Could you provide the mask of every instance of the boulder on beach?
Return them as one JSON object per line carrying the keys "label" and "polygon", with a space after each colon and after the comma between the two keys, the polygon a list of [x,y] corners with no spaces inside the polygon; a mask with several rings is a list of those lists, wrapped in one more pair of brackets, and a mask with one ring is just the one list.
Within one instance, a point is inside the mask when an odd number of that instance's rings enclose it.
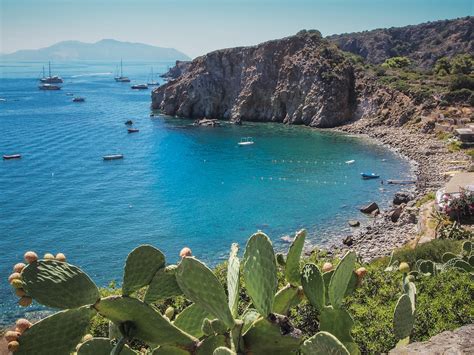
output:
{"label": "boulder on beach", "polygon": [[394,223],[396,223],[399,219],[401,215],[403,210],[403,206],[399,206],[391,211],[389,213],[390,220]]}
{"label": "boulder on beach", "polygon": [[374,202],[371,203],[361,208],[360,209],[361,212],[366,214],[370,214],[375,211],[379,209],[379,206]]}
{"label": "boulder on beach", "polygon": [[404,192],[396,192],[393,199],[393,204],[396,205],[406,204],[407,203],[413,199],[413,197],[411,194]]}
{"label": "boulder on beach", "polygon": [[357,220],[349,220],[348,223],[351,227],[358,227],[360,226],[360,222]]}
{"label": "boulder on beach", "polygon": [[350,235],[348,236],[343,239],[343,244],[347,246],[352,246],[354,241],[352,235]]}

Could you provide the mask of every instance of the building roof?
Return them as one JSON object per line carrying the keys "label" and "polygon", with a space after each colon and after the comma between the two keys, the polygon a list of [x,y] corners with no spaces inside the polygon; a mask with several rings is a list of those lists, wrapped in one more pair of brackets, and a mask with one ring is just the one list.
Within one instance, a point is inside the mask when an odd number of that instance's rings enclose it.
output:
{"label": "building roof", "polygon": [[474,173],[467,172],[465,173],[459,173],[454,175],[446,185],[444,191],[446,193],[459,193],[461,189],[468,189],[472,191],[474,191]]}

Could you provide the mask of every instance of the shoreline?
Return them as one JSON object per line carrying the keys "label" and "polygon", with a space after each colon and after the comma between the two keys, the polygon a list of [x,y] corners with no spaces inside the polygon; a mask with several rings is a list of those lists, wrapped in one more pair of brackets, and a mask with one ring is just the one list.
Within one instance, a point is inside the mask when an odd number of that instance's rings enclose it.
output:
{"label": "shoreline", "polygon": [[[398,127],[383,125],[374,125],[370,119],[364,118],[330,130],[354,135],[368,139],[389,149],[407,160],[416,181],[414,185],[400,185],[400,192],[408,192],[412,198],[408,203],[393,207],[386,210],[381,210],[379,215],[364,223],[359,227],[352,228],[353,234],[335,235],[332,241],[322,247],[336,254],[351,250],[355,251],[365,262],[381,257],[390,255],[393,250],[416,240],[419,235],[418,224],[420,208],[416,207],[416,202],[427,193],[439,189],[449,180],[449,176],[443,173],[454,170],[454,164],[449,161],[469,161],[463,152],[450,152],[447,148],[445,143],[437,139],[434,135],[417,131],[416,127]],[[400,214],[397,222],[392,222],[391,217],[394,212]],[[348,246],[342,241],[350,236],[351,241]]]}

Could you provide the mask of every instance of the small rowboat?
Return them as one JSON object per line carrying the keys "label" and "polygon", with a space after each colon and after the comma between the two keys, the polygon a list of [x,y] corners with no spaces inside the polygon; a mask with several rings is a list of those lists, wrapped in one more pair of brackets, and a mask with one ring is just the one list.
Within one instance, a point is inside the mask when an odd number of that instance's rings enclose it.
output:
{"label": "small rowboat", "polygon": [[374,174],[376,173],[361,173],[361,177],[364,179],[376,179],[380,177],[381,176]]}
{"label": "small rowboat", "polygon": [[85,102],[85,98],[81,97],[76,97],[71,101],[76,102]]}
{"label": "small rowboat", "polygon": [[133,128],[129,128],[127,129],[128,133],[135,133],[139,132],[139,129]]}
{"label": "small rowboat", "polygon": [[125,157],[121,154],[116,154],[112,155],[107,155],[103,156],[103,160],[107,161],[110,160],[117,160],[122,159]]}
{"label": "small rowboat", "polygon": [[240,146],[243,146],[250,145],[254,144],[254,140],[253,142],[252,137],[243,137],[242,139],[241,137],[241,141],[237,144]]}
{"label": "small rowboat", "polygon": [[3,155],[3,159],[5,160],[16,159],[20,159],[21,157],[21,155],[19,154],[14,154],[12,155]]}

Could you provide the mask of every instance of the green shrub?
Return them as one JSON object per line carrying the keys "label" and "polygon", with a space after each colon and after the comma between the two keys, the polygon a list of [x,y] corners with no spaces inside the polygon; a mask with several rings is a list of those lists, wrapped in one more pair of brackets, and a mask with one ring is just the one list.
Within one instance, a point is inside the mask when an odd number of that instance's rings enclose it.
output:
{"label": "green shrub", "polygon": [[460,74],[455,76],[452,80],[450,84],[450,90],[453,91],[464,89],[474,90],[474,78],[471,77],[463,74]]}
{"label": "green shrub", "polygon": [[435,199],[435,194],[434,192],[430,192],[428,193],[417,201],[416,203],[416,207],[420,207],[427,202],[431,201]]}
{"label": "green shrub", "polygon": [[464,74],[468,75],[472,73],[474,66],[474,56],[473,56],[469,54],[460,54],[456,56],[451,60],[451,72],[454,74]]}
{"label": "green shrub", "polygon": [[392,68],[403,68],[408,67],[411,63],[411,62],[407,57],[403,57],[399,56],[397,57],[393,57],[386,60],[385,61],[382,65],[383,67]]}
{"label": "green shrub", "polygon": [[451,70],[451,64],[449,59],[445,57],[441,57],[443,58],[438,59],[434,67],[434,72],[439,75],[442,76],[449,74]]}
{"label": "green shrub", "polygon": [[411,266],[419,259],[431,260],[435,262],[441,262],[442,255],[446,252],[450,252],[457,253],[461,247],[461,242],[453,240],[444,240],[436,239],[429,242],[423,244],[419,244],[416,248],[406,247],[401,248],[394,251],[393,260],[403,261],[408,262]]}

